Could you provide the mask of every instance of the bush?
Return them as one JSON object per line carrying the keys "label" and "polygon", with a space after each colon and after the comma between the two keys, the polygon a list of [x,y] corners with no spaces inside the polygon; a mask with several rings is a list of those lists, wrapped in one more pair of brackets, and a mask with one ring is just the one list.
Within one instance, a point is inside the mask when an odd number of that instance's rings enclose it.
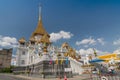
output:
{"label": "bush", "polygon": [[12,67],[13,69],[12,65],[10,68],[4,68],[0,69],[0,73],[12,73]]}

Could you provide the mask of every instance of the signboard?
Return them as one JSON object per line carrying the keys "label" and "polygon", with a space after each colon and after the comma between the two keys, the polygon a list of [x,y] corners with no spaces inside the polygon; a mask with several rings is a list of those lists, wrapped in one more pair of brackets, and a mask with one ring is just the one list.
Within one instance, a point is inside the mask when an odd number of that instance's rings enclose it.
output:
{"label": "signboard", "polygon": [[69,72],[73,70],[70,68],[65,68],[65,72]]}

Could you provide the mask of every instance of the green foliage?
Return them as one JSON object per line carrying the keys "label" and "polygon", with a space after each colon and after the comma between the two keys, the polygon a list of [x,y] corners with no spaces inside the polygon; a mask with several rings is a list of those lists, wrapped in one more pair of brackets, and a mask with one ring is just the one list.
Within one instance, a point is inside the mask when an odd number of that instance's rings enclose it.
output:
{"label": "green foliage", "polygon": [[11,68],[2,68],[0,69],[0,73],[12,73],[13,66],[9,67]]}
{"label": "green foliage", "polygon": [[41,72],[41,74],[44,74],[44,72]]}

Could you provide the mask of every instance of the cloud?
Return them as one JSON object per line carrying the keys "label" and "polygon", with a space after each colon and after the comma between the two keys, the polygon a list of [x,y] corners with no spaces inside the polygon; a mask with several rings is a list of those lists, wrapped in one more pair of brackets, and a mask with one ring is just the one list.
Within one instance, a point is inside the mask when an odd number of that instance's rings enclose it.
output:
{"label": "cloud", "polygon": [[77,46],[84,45],[84,47],[88,47],[90,45],[95,45],[99,43],[99,44],[104,45],[105,43],[103,38],[99,38],[95,39],[91,37],[89,37],[89,38],[81,40],[82,41],[76,41],[76,44]]}
{"label": "cloud", "polygon": [[97,41],[102,45],[106,44],[105,43],[103,38],[98,38]]}
{"label": "cloud", "polygon": [[112,52],[114,53],[119,53],[120,55],[120,47],[118,48],[117,49]]}
{"label": "cloud", "polygon": [[[87,49],[81,49],[77,51],[79,54],[85,56],[87,54],[95,55],[94,54],[93,48],[89,48]],[[102,51],[101,51],[97,49],[95,49],[95,50],[98,56],[99,55],[103,55],[108,53],[110,52],[104,51],[106,52]]]}
{"label": "cloud", "polygon": [[92,48],[87,49],[86,50],[84,49],[80,49],[79,52],[81,55],[89,54],[93,54],[94,52]]}
{"label": "cloud", "polygon": [[82,41],[78,41],[77,40],[76,45],[84,45],[89,44],[89,45],[97,43],[96,42],[96,41],[90,37],[91,38],[80,40]]}
{"label": "cloud", "polygon": [[120,39],[113,41],[113,45],[120,45]]}
{"label": "cloud", "polygon": [[51,42],[55,42],[61,39],[69,39],[74,35],[72,33],[63,31],[59,31],[61,32],[55,33],[54,32],[50,34],[50,40]]}
{"label": "cloud", "polygon": [[9,48],[7,47],[11,48],[16,47],[18,43],[16,38],[14,37],[4,36],[0,35],[0,47],[4,48],[2,47],[6,48],[5,47]]}

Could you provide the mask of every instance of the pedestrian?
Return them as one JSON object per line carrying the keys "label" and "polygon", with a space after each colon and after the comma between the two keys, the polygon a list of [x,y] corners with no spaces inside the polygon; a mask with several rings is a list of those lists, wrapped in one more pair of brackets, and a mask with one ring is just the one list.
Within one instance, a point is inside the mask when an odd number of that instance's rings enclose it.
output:
{"label": "pedestrian", "polygon": [[97,67],[97,73],[99,76],[100,73],[99,69]]}
{"label": "pedestrian", "polygon": [[64,76],[64,80],[67,80],[66,73]]}
{"label": "pedestrian", "polygon": [[27,71],[28,77],[30,73],[29,69],[28,68]]}
{"label": "pedestrian", "polygon": [[28,73],[29,77],[31,74],[31,68],[29,68]]}

